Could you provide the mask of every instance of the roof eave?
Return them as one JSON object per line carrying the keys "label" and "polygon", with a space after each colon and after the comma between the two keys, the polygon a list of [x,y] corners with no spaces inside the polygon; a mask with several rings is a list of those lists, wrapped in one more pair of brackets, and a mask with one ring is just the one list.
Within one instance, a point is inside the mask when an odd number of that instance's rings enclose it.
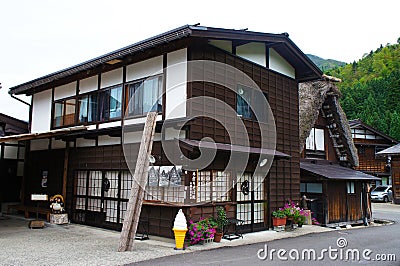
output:
{"label": "roof eave", "polygon": [[82,71],[88,70],[103,64],[114,59],[119,59],[127,55],[137,53],[135,52],[142,51],[154,47],[158,45],[189,36],[191,32],[189,25],[183,26],[155,36],[136,43],[122,48],[98,57],[59,71],[49,74],[25,83],[13,87],[9,89],[9,94],[29,94],[29,91],[36,87],[51,83],[56,80],[64,78]]}
{"label": "roof eave", "polygon": [[[290,53],[292,58],[296,58],[297,62],[296,64],[303,64],[303,67],[307,68],[310,70],[300,74],[296,72],[296,81],[301,82],[315,80],[322,78],[323,73],[312,61],[309,57],[304,54],[293,41],[289,38],[287,33],[278,34],[254,32],[245,30],[231,30],[208,27],[194,26],[189,26],[192,30],[191,36],[198,37],[208,38],[239,39],[250,41],[269,42],[274,48],[279,49],[279,47],[284,47],[285,50]],[[285,58],[289,61],[291,59]]]}
{"label": "roof eave", "polygon": [[114,59],[120,59],[125,56],[149,49],[161,44],[166,43],[190,36],[197,37],[218,38],[241,39],[251,41],[259,41],[268,42],[272,44],[276,44],[275,49],[283,49],[287,55],[286,60],[302,71],[296,71],[296,79],[298,82],[318,79],[322,77],[322,71],[290,40],[287,33],[279,34],[263,33],[240,30],[236,30],[222,29],[206,27],[186,25],[155,36],[128,46],[122,48],[101,56],[53,73],[41,77],[25,83],[13,87],[9,89],[9,94],[25,94],[30,95],[34,93],[34,89],[38,88],[45,89],[50,88],[52,82],[61,80],[84,71],[96,68]]}

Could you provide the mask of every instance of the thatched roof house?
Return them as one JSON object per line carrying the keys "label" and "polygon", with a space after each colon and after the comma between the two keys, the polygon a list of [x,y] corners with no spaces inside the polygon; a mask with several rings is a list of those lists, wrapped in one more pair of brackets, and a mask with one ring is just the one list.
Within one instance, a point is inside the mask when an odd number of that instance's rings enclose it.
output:
{"label": "thatched roof house", "polygon": [[342,80],[334,77],[323,75],[323,80],[306,82],[299,85],[299,125],[300,151],[303,150],[305,141],[309,135],[321,111],[323,116],[328,119],[330,124],[329,129],[330,135],[334,142],[337,157],[351,166],[358,166],[358,158],[357,151],[353,142],[349,125],[347,118],[339,102],[340,92],[336,84]]}
{"label": "thatched roof house", "polygon": [[302,83],[299,86],[299,132],[301,157],[300,162],[300,192],[308,198],[313,199],[310,209],[314,218],[328,226],[336,226],[351,223],[366,223],[371,216],[371,211],[368,204],[367,184],[379,178],[354,170],[359,163],[357,150],[354,144],[348,120],[338,101],[341,95],[336,84],[341,81],[335,77],[323,76],[322,80]]}

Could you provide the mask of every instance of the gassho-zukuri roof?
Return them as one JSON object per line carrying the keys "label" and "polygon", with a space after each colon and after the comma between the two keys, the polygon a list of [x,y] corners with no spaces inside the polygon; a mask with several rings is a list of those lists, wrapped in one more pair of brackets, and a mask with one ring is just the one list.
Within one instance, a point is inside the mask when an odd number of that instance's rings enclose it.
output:
{"label": "gassho-zukuri roof", "polygon": [[318,79],[322,74],[321,70],[303,53],[289,37],[287,33],[276,34],[268,33],[255,32],[244,30],[238,30],[208,27],[197,25],[186,25],[155,36],[122,48],[104,55],[30,81],[13,87],[9,89],[9,94],[22,94],[31,95],[38,92],[66,84],[72,81],[95,75],[104,71],[109,71],[115,68],[130,64],[135,58],[140,57],[143,53],[152,51],[152,49],[161,49],[169,43],[188,38],[199,38],[229,40],[241,42],[262,42],[266,44],[266,47],[272,47],[286,60],[296,69],[296,80],[301,82]]}
{"label": "gassho-zukuri roof", "polygon": [[312,129],[325,102],[330,98],[330,103],[333,108],[333,118],[337,127],[339,134],[345,149],[347,150],[348,161],[354,166],[358,166],[359,163],[357,151],[352,138],[351,132],[347,118],[339,102],[340,92],[336,85],[337,82],[341,82],[341,80],[337,78],[323,75],[322,80],[305,82],[299,84],[299,129],[300,153],[304,149],[304,144]]}
{"label": "gassho-zukuri roof", "polygon": [[387,155],[400,155],[400,143],[396,145],[388,148],[377,153],[375,154],[384,156]]}

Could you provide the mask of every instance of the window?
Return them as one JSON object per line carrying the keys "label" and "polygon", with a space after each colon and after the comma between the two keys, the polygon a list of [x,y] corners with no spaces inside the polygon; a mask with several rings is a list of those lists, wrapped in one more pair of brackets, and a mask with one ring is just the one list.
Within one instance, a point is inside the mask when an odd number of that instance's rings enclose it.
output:
{"label": "window", "polygon": [[[112,120],[116,120],[121,118],[123,109],[123,86],[119,85],[104,89],[100,91],[95,91],[84,95],[80,95],[74,98],[58,100],[54,102],[53,127],[68,126],[78,124],[86,124],[96,122],[106,122]],[[144,115],[151,111],[162,112],[162,88],[163,76],[159,75],[130,84],[126,86],[126,104],[132,98],[130,105],[128,107],[129,115],[132,116]]]}
{"label": "window", "polygon": [[251,91],[250,89],[243,86],[239,85],[237,91],[237,106],[236,104],[237,110],[237,114],[245,118],[251,118],[253,117],[252,112],[250,107],[251,105]]}
{"label": "window", "polygon": [[98,105],[99,111],[99,121],[107,121],[111,119],[119,118],[121,117],[122,109],[122,88],[123,87],[119,86],[117,87],[106,89],[104,90],[99,93],[99,107]]}
{"label": "window", "polygon": [[[265,107],[265,99],[269,100],[268,99],[268,94],[260,91],[256,90],[240,85],[238,85],[237,90],[237,96],[236,107],[237,115],[244,118],[253,119],[257,119],[261,122],[267,122],[267,111]],[[254,115],[257,114],[257,117]]]}
{"label": "window", "polygon": [[89,94],[91,95],[80,96],[78,102],[79,100],[79,108],[78,123],[87,123],[97,121],[97,94]]}
{"label": "window", "polygon": [[229,189],[229,185],[231,181],[231,172],[213,171],[198,171],[198,176],[195,171],[193,173],[192,180],[190,180],[190,199],[196,202],[202,202],[213,201],[211,202],[220,201],[230,201]]}
{"label": "window", "polygon": [[75,124],[75,115],[76,99],[66,99],[55,102],[54,107],[53,127],[58,127],[66,125],[71,125]]}
{"label": "window", "polygon": [[323,192],[322,187],[322,183],[301,183],[300,186],[300,192],[309,193],[321,193]]}
{"label": "window", "polygon": [[360,155],[364,155],[365,153],[365,147],[364,146],[360,146],[356,149],[358,149],[358,154]]}
{"label": "window", "polygon": [[126,102],[128,109],[128,116],[141,116],[146,114],[151,111],[162,112],[162,76],[156,76],[127,85],[126,92]]}
{"label": "window", "polygon": [[349,181],[348,183],[347,181],[347,193],[350,194],[355,194],[355,183],[353,181]]}
{"label": "window", "polygon": [[323,151],[325,150],[324,137],[324,129],[312,128],[312,129],[309,136],[306,140],[306,148],[307,150],[318,151]]}

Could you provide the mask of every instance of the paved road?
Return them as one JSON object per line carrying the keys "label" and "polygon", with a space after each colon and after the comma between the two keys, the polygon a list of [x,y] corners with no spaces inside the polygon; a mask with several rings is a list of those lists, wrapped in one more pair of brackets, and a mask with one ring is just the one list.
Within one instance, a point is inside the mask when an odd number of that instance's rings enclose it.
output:
{"label": "paved road", "polygon": [[[139,265],[255,265],[369,265],[400,265],[400,205],[387,204],[383,203],[377,203],[373,205],[373,216],[377,219],[386,219],[396,221],[393,225],[378,226],[363,228],[355,228],[348,230],[336,230],[331,232],[308,235],[290,239],[283,239],[270,242],[230,248],[223,248],[161,258],[137,263]],[[278,250],[283,249],[280,257],[286,257],[287,261],[279,260],[277,252],[272,253],[272,261],[270,254],[272,249]],[[392,255],[396,256],[397,261],[376,261],[377,257],[391,259]],[[316,251],[316,260],[308,259],[308,253],[313,258],[312,250]],[[261,257],[265,256],[265,249],[268,249],[268,257],[263,260],[259,259],[257,253]],[[340,259],[341,252],[346,259],[346,253],[349,260]],[[296,251],[298,251],[300,260],[296,261],[294,259],[297,255]],[[352,260],[357,257],[357,253],[361,255],[359,260]],[[301,260],[303,252],[306,260]],[[318,261],[318,257],[323,257],[323,259]],[[337,242],[340,237],[342,241],[339,243]],[[348,245],[342,246],[345,241]],[[365,259],[362,255],[365,250]],[[325,248],[328,251],[322,252]]]}

